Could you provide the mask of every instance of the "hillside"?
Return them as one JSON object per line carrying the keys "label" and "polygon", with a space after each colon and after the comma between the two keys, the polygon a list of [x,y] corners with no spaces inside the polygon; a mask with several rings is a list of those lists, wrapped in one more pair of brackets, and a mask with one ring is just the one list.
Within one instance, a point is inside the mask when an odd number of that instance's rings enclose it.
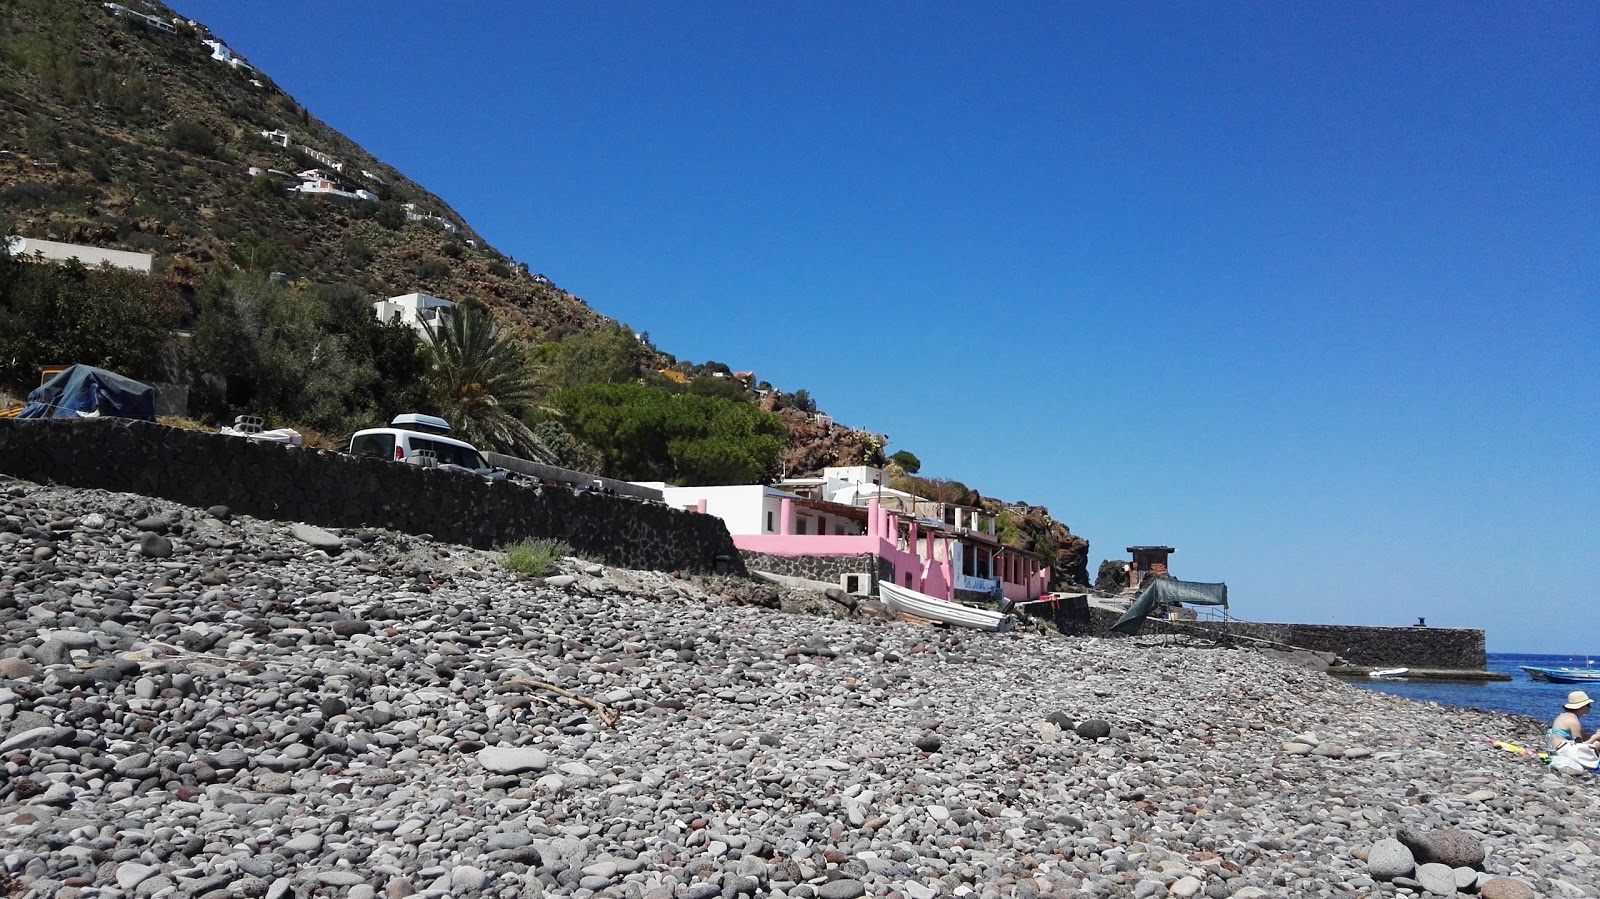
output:
{"label": "hillside", "polygon": [[[8,0],[0,3],[0,231],[156,254],[160,268],[185,281],[219,264],[282,272],[311,283],[351,283],[378,297],[418,291],[449,297],[477,297],[541,337],[554,338],[601,324],[605,318],[569,294],[497,252],[450,206],[318,119],[262,72],[214,59],[204,26],[179,22],[169,34],[132,15],[118,15],[98,3]],[[331,173],[347,191],[372,191],[381,201],[288,193],[294,174],[312,168]],[[135,10],[170,22],[175,14],[163,5],[129,0]],[[288,148],[269,141],[262,132],[287,134]],[[407,220],[404,203],[431,219]],[[253,178],[251,167],[270,172]]]}
{"label": "hillside", "polygon": [[[411,370],[393,354],[395,342],[348,317],[362,300],[418,292],[485,304],[529,344],[577,346],[579,336],[604,344],[621,330],[600,312],[497,250],[447,203],[323,122],[255,67],[231,64],[226,38],[158,3],[128,0],[118,9],[96,2],[0,0],[0,233],[151,253],[163,286],[195,310],[216,302],[205,283],[226,271],[284,272],[298,291],[338,285],[327,297],[344,304],[345,318],[330,341],[302,340],[300,350],[230,368],[216,338],[210,359],[163,362],[159,379],[190,382],[196,416],[218,422],[240,412],[280,412],[280,419],[339,435],[394,411],[414,396],[400,379]],[[808,402],[803,410],[774,408],[777,393],[767,393],[766,411],[779,411],[788,436],[777,467],[790,475],[817,474],[825,465],[884,464],[882,440],[872,432],[833,425]],[[734,386],[727,365],[680,361],[629,335],[610,351],[634,371],[620,380],[656,377],[655,368],[672,367],[691,391],[752,400],[754,394]],[[1078,582],[1086,579],[1087,544],[1035,506],[1022,523],[1015,544],[1037,550]],[[298,396],[264,387],[267,377],[301,379],[302,358],[369,359],[361,375],[346,376],[327,364],[305,372]],[[291,192],[309,170],[319,170],[340,194]],[[592,366],[592,360],[559,362],[575,372]],[[591,460],[579,442],[568,464]],[[573,445],[555,424],[555,442]],[[204,358],[207,334],[194,341]]]}

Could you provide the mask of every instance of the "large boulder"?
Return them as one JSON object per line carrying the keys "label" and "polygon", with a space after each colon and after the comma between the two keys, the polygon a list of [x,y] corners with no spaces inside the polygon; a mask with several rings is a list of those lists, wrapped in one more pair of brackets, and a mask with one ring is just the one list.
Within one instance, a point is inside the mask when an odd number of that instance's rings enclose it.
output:
{"label": "large boulder", "polygon": [[1376,880],[1387,881],[1399,877],[1410,877],[1416,867],[1414,853],[1406,845],[1395,839],[1385,839],[1379,841],[1368,854],[1368,873]]}
{"label": "large boulder", "polygon": [[1478,836],[1459,829],[1441,829],[1431,832],[1428,836],[1429,861],[1439,863],[1454,868],[1460,867],[1481,868],[1486,856],[1481,840]]}

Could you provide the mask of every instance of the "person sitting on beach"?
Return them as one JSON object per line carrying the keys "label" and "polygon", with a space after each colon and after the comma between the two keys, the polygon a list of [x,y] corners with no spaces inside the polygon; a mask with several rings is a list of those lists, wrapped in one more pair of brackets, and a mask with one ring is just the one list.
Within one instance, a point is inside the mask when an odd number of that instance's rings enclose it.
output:
{"label": "person sitting on beach", "polygon": [[1549,750],[1558,750],[1565,744],[1575,742],[1584,742],[1591,746],[1600,745],[1600,732],[1590,736],[1588,740],[1584,741],[1580,718],[1592,709],[1592,701],[1584,691],[1573,691],[1568,695],[1563,712],[1555,719],[1547,733]]}

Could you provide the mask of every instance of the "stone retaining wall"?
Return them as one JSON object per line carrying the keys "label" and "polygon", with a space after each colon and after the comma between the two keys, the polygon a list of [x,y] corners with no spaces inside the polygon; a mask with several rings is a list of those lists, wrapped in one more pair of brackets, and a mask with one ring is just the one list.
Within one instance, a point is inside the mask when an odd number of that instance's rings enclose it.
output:
{"label": "stone retaining wall", "polygon": [[[1269,641],[1274,644],[1336,654],[1352,665],[1371,667],[1404,667],[1461,670],[1484,670],[1486,666],[1485,632],[1480,629],[1417,627],[1375,627],[1230,621],[1187,621],[1173,622],[1152,618],[1145,623],[1143,633],[1205,633]],[[1110,626],[1120,615],[1095,608],[1093,612],[1093,631],[1100,635],[1110,634]]]}
{"label": "stone retaining wall", "polygon": [[875,594],[876,584],[874,574],[876,557],[870,554],[820,557],[816,556],[792,557],[745,551],[740,551],[747,568],[784,576],[829,583],[843,587],[845,575],[855,574],[861,576],[857,593],[861,595]]}
{"label": "stone retaining wall", "polygon": [[666,571],[748,573],[721,519],[614,496],[481,478],[333,452],[271,444],[141,422],[110,419],[0,420],[0,472],[29,480],[155,496],[199,507],[226,505],[235,513],[335,527],[381,527],[489,549],[529,537],[562,539],[578,552],[620,567]]}

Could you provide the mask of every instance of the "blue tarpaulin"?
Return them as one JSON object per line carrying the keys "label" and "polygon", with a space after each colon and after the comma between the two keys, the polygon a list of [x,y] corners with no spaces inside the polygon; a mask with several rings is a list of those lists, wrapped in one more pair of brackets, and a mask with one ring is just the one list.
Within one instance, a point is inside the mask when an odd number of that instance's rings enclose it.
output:
{"label": "blue tarpaulin", "polygon": [[80,413],[151,421],[155,421],[155,388],[107,370],[85,365],[71,365],[29,394],[27,405],[16,417],[26,419],[79,417]]}

